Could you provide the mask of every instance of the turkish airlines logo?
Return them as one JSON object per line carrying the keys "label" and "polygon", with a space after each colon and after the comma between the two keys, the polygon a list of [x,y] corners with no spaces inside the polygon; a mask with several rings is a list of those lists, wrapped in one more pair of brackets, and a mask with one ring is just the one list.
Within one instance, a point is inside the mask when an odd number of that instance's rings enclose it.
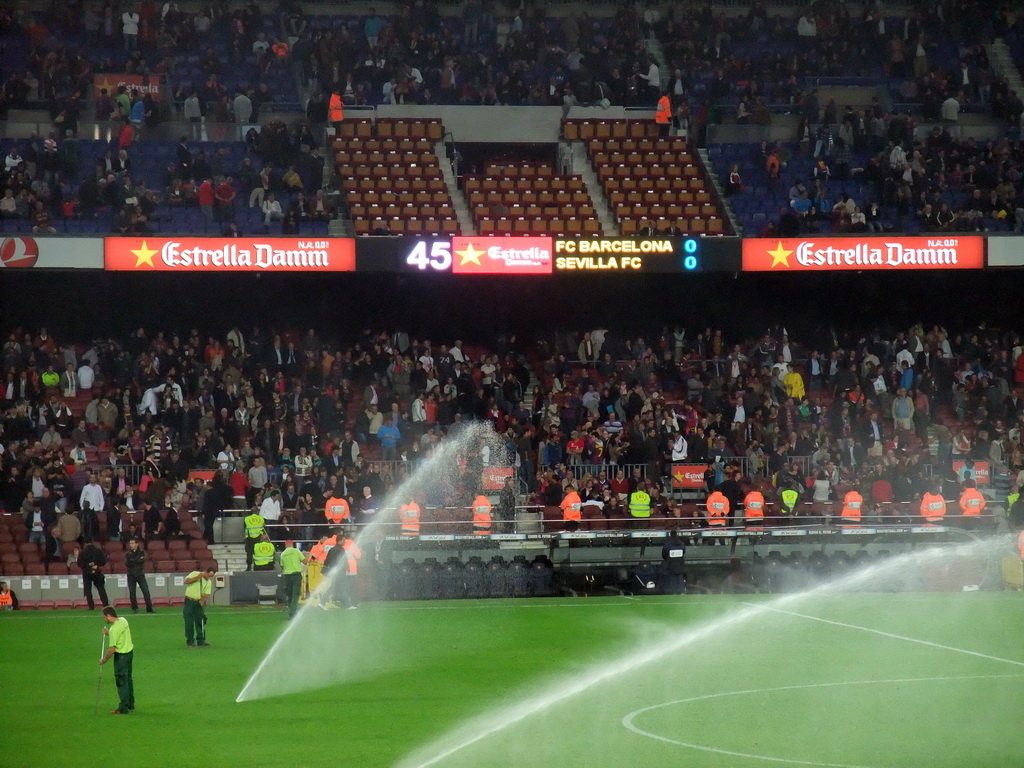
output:
{"label": "turkish airlines logo", "polygon": [[165,240],[108,238],[105,244],[106,269],[111,270],[218,271],[350,271],[354,269],[354,242],[349,239],[310,240],[278,238],[261,239],[231,238],[226,239],[210,238],[169,239]]}
{"label": "turkish airlines logo", "polygon": [[743,267],[744,271],[881,270],[937,269],[974,269],[983,267],[983,237],[928,238],[887,238],[873,237],[869,238],[826,238],[811,240],[779,239],[775,240],[756,239],[743,241]]}
{"label": "turkish airlines logo", "polygon": [[478,238],[454,237],[453,242],[453,273],[460,274],[551,274],[553,245],[551,237],[482,237]]}

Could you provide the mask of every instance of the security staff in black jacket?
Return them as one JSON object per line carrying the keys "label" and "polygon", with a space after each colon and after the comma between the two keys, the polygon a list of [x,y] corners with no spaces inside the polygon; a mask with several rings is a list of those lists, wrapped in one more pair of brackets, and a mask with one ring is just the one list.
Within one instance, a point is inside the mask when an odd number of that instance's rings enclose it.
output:
{"label": "security staff in black jacket", "polygon": [[94,544],[91,540],[87,540],[77,560],[77,564],[82,571],[83,579],[84,594],[90,611],[95,609],[93,594],[93,587],[95,587],[99,595],[102,606],[108,606],[109,602],[105,586],[105,578],[101,569],[108,561],[104,551]]}
{"label": "security staff in black jacket", "polygon": [[136,593],[137,586],[141,589],[146,607],[146,613],[154,613],[149,587],[145,574],[146,554],[138,539],[133,538],[128,541],[128,548],[125,553],[124,560],[127,571],[127,578],[131,608],[134,614],[138,612],[138,607]]}

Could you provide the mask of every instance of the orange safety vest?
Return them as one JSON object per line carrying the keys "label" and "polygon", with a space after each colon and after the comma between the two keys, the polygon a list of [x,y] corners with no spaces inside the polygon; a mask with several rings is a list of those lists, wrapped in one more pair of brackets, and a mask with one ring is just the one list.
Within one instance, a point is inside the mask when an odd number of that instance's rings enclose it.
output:
{"label": "orange safety vest", "polygon": [[333,93],[330,98],[329,105],[329,118],[330,122],[341,122],[343,119],[343,104],[341,96],[337,93]]}
{"label": "orange safety vest", "polygon": [[337,525],[350,518],[350,508],[347,500],[343,498],[331,497],[326,500],[325,505],[325,517],[331,523]]}
{"label": "orange safety vest", "polygon": [[353,575],[358,575],[358,567],[357,562],[361,555],[361,551],[353,539],[345,539],[342,545],[346,552],[348,564],[348,574]]}
{"label": "orange safety vest", "polygon": [[310,559],[322,564],[325,561],[328,550],[337,544],[337,535],[331,537],[323,544],[319,543],[319,542],[312,547],[310,551]]}
{"label": "orange safety vest", "polygon": [[1024,529],[1019,533],[1018,540],[1018,546],[1022,560],[1024,560]]}
{"label": "orange safety vest", "polygon": [[744,501],[745,518],[749,527],[752,522],[759,524],[763,522],[765,501],[762,493],[758,491],[751,491],[745,496]]}
{"label": "orange safety vest", "polygon": [[986,505],[985,498],[977,488],[966,488],[962,494],[959,503],[963,516],[977,516],[981,514]]}
{"label": "orange safety vest", "polygon": [[567,494],[564,498],[560,506],[563,512],[563,520],[568,521],[572,520],[581,521],[581,514],[582,504],[581,499],[578,493],[574,491]]}
{"label": "orange safety vest", "polygon": [[669,124],[671,119],[671,106],[669,97],[667,95],[663,95],[659,100],[657,104],[656,119],[656,124]]}
{"label": "orange safety vest", "polygon": [[474,533],[478,535],[489,535],[491,531],[491,504],[486,496],[482,495],[477,496],[473,503],[473,525]]}
{"label": "orange safety vest", "polygon": [[920,507],[920,513],[928,522],[933,523],[941,522],[946,514],[946,502],[941,494],[925,493],[922,499]]}
{"label": "orange safety vest", "polygon": [[289,47],[287,43],[283,41],[279,41],[272,46],[272,50],[275,55],[279,58],[284,58],[288,55]]}
{"label": "orange safety vest", "polygon": [[725,526],[727,523],[727,516],[729,512],[729,500],[720,492],[715,490],[707,499],[706,506],[709,526]]}
{"label": "orange safety vest", "polygon": [[843,508],[841,514],[841,520],[856,524],[861,523],[863,498],[859,492],[855,491],[849,491],[844,497]]}
{"label": "orange safety vest", "polygon": [[420,517],[421,511],[419,505],[414,501],[408,504],[404,504],[399,508],[401,524],[401,535],[410,537],[419,535],[420,531]]}
{"label": "orange safety vest", "polygon": [[6,593],[0,593],[0,610],[8,606],[13,606],[13,599],[12,595],[10,591]]}

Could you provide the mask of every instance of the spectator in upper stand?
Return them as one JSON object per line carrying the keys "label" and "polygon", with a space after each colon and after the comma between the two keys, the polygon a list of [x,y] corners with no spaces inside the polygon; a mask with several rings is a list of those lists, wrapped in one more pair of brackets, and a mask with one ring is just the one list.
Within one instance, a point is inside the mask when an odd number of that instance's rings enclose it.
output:
{"label": "spectator in upper stand", "polygon": [[212,179],[207,176],[198,187],[198,201],[204,220],[207,225],[213,224],[215,219],[214,208],[216,201],[216,197]]}
{"label": "spectator in upper stand", "polygon": [[745,190],[739,171],[738,165],[733,164],[730,169],[729,177],[725,189],[726,195],[731,196]]}
{"label": "spectator in upper stand", "polygon": [[379,36],[385,26],[385,22],[377,14],[376,9],[371,7],[368,12],[368,16],[363,25],[363,32],[367,43],[372,52],[377,47]]}
{"label": "spectator in upper stand", "polygon": [[[943,103],[941,109],[942,120],[947,123],[957,123],[959,120],[959,115],[961,107],[961,101],[951,93],[948,98]],[[963,99],[963,92],[959,92],[960,99]]]}
{"label": "spectator in upper stand", "polygon": [[218,221],[224,222],[231,221],[234,217],[234,203],[236,196],[231,177],[227,177],[222,179],[215,189],[216,211]]}

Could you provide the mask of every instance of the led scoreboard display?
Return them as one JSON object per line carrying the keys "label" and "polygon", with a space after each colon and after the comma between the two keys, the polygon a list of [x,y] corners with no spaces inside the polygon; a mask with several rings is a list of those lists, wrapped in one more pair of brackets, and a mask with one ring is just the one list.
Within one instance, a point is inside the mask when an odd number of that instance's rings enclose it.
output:
{"label": "led scoreboard display", "polygon": [[393,272],[410,274],[501,275],[541,276],[555,274],[692,273],[708,271],[730,271],[739,268],[740,247],[738,238],[708,237],[604,237],[574,238],[543,236],[424,236],[384,236],[356,238],[356,269],[360,272]]}
{"label": "led scoreboard display", "polygon": [[450,272],[453,258],[452,241],[450,237],[397,237],[386,236],[382,237],[364,237],[356,239],[356,271],[414,273],[425,274]]}
{"label": "led scoreboard display", "polygon": [[554,244],[555,268],[556,272],[646,272],[669,273],[701,271],[702,267],[702,248],[704,239],[687,237],[655,237],[651,238],[594,238],[556,239]]}

